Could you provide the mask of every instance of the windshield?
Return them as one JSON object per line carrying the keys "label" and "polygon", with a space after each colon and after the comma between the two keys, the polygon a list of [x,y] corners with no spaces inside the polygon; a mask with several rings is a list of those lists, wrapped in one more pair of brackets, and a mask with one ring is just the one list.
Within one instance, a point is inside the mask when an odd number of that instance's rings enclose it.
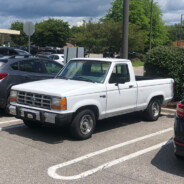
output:
{"label": "windshield", "polygon": [[29,55],[29,53],[25,51],[21,50],[17,50],[19,49],[15,50],[17,51],[19,55]]}
{"label": "windshield", "polygon": [[89,61],[81,60],[83,61],[76,60],[78,61],[72,60],[74,61],[70,61],[69,63],[64,69],[57,77],[58,78],[74,80],[86,81],[91,82],[103,83],[105,79],[107,73],[111,64],[110,62],[91,61],[87,60]]}

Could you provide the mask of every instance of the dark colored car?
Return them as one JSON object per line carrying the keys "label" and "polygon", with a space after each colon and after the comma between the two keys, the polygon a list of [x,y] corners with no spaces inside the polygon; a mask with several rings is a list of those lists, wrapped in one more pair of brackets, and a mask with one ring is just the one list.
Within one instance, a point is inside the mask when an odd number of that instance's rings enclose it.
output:
{"label": "dark colored car", "polygon": [[114,58],[114,53],[113,49],[109,48],[107,49],[105,49],[103,53],[103,58],[110,57],[110,58]]}
{"label": "dark colored car", "polygon": [[18,49],[17,48],[7,47],[0,47],[0,55],[3,55],[3,57],[8,58],[12,56],[30,56],[30,55],[27,51]]}
{"label": "dark colored car", "polygon": [[174,145],[174,149],[175,155],[181,157],[181,156],[184,157],[184,100],[183,100],[178,104],[177,105],[176,114],[174,126],[174,142],[173,140]]}
{"label": "dark colored car", "polygon": [[17,59],[0,59],[0,108],[5,109],[6,109],[8,102],[9,95],[11,87],[18,84],[28,82],[46,79],[53,78],[54,78],[57,73],[61,70],[63,66],[60,64],[54,61],[40,58],[19,58]]}

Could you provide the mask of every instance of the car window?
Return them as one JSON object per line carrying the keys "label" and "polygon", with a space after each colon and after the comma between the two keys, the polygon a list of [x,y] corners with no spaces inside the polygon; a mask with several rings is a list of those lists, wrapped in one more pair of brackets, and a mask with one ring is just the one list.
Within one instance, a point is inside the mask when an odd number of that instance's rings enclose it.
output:
{"label": "car window", "polygon": [[82,61],[76,60],[78,61],[72,60],[74,61],[70,61],[69,63],[64,69],[58,76],[58,78],[62,78],[66,79],[75,80],[87,81],[94,82],[103,83],[105,79],[111,64],[110,62],[91,61],[80,60]]}
{"label": "car window", "polygon": [[44,65],[47,72],[47,73],[52,74],[57,74],[63,67],[63,66],[55,62],[47,60],[41,60],[41,61]]}
{"label": "car window", "polygon": [[0,54],[5,55],[9,55],[9,50],[4,48],[0,48]]}
{"label": "car window", "polygon": [[15,52],[16,52],[20,55],[26,56],[30,54],[29,53],[23,50],[20,50],[16,49]]}
{"label": "car window", "polygon": [[56,60],[60,59],[59,58],[59,56],[55,55],[54,58]]}
{"label": "car window", "polygon": [[54,59],[54,55],[50,55],[49,58],[49,59],[53,60]]}
{"label": "car window", "polygon": [[18,62],[17,62],[13,64],[12,63],[11,68],[14,70],[18,70]]}
{"label": "car window", "polygon": [[17,52],[13,50],[9,50],[9,55],[17,55]]}
{"label": "car window", "polygon": [[19,65],[20,67],[20,71],[29,72],[40,73],[44,73],[44,71],[41,64],[39,60],[22,60],[24,61],[20,61]]}
{"label": "car window", "polygon": [[110,80],[109,78],[109,83],[115,83],[119,80],[117,79],[124,78],[126,82],[129,82],[130,81],[130,77],[128,68],[127,64],[119,64],[115,66],[111,75]]}

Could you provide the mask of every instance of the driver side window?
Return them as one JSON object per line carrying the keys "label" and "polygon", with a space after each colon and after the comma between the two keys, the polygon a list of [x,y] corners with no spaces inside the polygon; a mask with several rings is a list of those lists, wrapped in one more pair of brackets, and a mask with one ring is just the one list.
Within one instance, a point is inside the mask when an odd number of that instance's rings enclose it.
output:
{"label": "driver side window", "polygon": [[112,73],[110,78],[109,81],[110,84],[114,83],[118,83],[120,81],[128,82],[130,81],[130,77],[128,68],[127,64],[119,64],[115,66]]}

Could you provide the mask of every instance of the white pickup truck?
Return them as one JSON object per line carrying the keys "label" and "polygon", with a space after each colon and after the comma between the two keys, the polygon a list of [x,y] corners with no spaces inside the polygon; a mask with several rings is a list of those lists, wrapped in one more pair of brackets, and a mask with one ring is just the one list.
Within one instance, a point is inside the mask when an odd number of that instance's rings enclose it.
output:
{"label": "white pickup truck", "polygon": [[171,101],[173,97],[173,89],[174,83],[173,79],[153,79],[145,77],[136,77],[134,73],[132,65],[129,60],[119,59],[78,58],[76,59],[72,59],[56,77],[55,79],[45,80],[17,85],[12,87],[10,95],[10,103],[9,110],[10,114],[22,119],[27,126],[31,128],[36,128],[45,124],[50,123],[57,125],[63,125],[68,124],[73,136],[78,139],[86,139],[91,136],[95,128],[96,121],[103,119],[136,111],[143,111],[147,120],[154,121],[158,119],[161,109],[161,104]]}

